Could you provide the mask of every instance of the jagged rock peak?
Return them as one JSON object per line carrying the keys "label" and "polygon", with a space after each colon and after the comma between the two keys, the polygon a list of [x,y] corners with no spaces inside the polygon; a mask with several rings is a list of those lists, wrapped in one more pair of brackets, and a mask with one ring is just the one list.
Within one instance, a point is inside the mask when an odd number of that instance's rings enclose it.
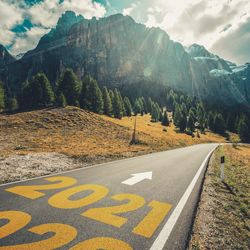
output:
{"label": "jagged rock peak", "polygon": [[76,12],[70,11],[66,11],[66,12],[62,14],[62,15],[59,19],[56,26],[56,29],[62,29],[60,28],[66,29],[70,28],[72,25],[84,19],[83,16],[79,15],[78,16],[74,13]]}
{"label": "jagged rock peak", "polygon": [[135,22],[133,18],[132,17],[127,15],[127,16],[122,15],[124,14],[118,13],[117,14],[111,15],[107,17],[101,18],[104,19],[108,19],[113,21],[120,20],[126,20],[130,21]]}
{"label": "jagged rock peak", "polygon": [[63,44],[66,38],[71,27],[75,24],[85,19],[80,15],[77,16],[74,11],[65,11],[59,19],[55,28],[51,29],[50,32],[43,36],[40,40],[37,46],[34,50],[29,51],[24,55],[24,59],[25,58],[31,54],[38,52],[36,51],[41,51],[48,48],[49,47],[54,47],[56,43],[61,44]]}
{"label": "jagged rock peak", "polygon": [[191,57],[204,57],[215,58],[216,56],[208,51],[203,45],[200,45],[195,43],[193,44],[187,48],[187,52],[189,53]]}

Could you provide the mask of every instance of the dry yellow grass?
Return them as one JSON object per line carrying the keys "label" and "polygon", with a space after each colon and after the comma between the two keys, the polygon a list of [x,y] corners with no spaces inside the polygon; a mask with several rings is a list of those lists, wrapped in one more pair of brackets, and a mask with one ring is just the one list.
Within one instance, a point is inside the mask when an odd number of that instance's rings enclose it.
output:
{"label": "dry yellow grass", "polygon": [[[227,145],[219,148],[216,152],[213,160],[209,166],[202,193],[198,211],[194,226],[189,248],[193,250],[204,249],[226,249],[230,250],[239,249],[249,249],[250,243],[250,216],[249,212],[250,204],[250,146],[239,146],[235,148],[230,145]],[[220,157],[224,154],[226,158],[225,167],[225,183],[221,182],[220,177]]]}
{"label": "dry yellow grass", "polygon": [[225,142],[223,137],[207,132],[206,135],[201,134],[199,138],[180,133],[178,133],[173,125],[170,127],[164,127],[159,123],[151,123],[149,115],[141,116],[137,116],[137,130],[140,143],[136,145],[130,145],[133,131],[135,117],[126,117],[120,120],[95,114],[75,107],[68,107],[64,109],[49,109],[27,112],[11,115],[0,115],[0,156],[4,157],[15,154],[22,154],[42,152],[52,152],[63,153],[75,157],[79,157],[88,161],[98,158],[102,159],[126,157],[157,151],[200,143],[211,142]]}
{"label": "dry yellow grass", "polygon": [[[225,142],[225,138],[219,135],[210,132],[206,132],[206,134],[200,134],[200,138],[198,138],[196,132],[194,139],[189,135],[183,133],[179,133],[175,126],[173,124],[169,127],[162,126],[160,122],[155,123],[151,121],[150,115],[139,116],[138,114],[137,119],[137,130],[139,133],[139,140],[145,142],[146,140],[145,135],[149,135],[155,139],[160,141],[165,145],[169,147],[185,146],[199,143],[214,142]],[[134,126],[135,117],[125,117],[120,120],[104,116],[103,115],[103,119],[110,121],[117,124],[128,128],[133,132]],[[163,131],[165,129],[168,131]]]}
{"label": "dry yellow grass", "polygon": [[13,115],[0,117],[0,156],[4,157],[15,154],[22,154],[42,152],[56,152],[66,154],[70,156],[88,158],[105,157],[109,158],[110,156],[115,157],[119,155],[123,156],[130,152],[130,153],[146,150],[139,145],[129,146],[130,136],[130,131],[125,128],[104,120],[98,115],[73,107],[68,107],[65,109],[51,109],[21,113]]}

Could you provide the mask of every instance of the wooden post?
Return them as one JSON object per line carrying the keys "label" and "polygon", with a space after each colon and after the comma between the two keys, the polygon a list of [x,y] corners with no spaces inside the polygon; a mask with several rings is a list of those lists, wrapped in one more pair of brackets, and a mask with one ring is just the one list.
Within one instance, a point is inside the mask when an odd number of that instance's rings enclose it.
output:
{"label": "wooden post", "polygon": [[136,126],[137,120],[137,116],[135,116],[134,130],[133,132],[131,144],[135,144],[136,142]]}

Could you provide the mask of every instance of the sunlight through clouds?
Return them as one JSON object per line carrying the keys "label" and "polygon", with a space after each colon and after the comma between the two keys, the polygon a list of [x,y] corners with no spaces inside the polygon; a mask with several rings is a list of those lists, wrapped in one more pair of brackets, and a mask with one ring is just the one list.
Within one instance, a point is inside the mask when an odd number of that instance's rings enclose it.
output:
{"label": "sunlight through clouds", "polygon": [[[15,54],[24,52],[24,48],[32,49],[39,39],[38,30],[41,36],[49,29],[55,26],[60,16],[67,10],[71,10],[89,19],[94,16],[98,18],[112,14],[121,13],[124,15],[129,15],[138,22],[144,24],[149,27],[158,27],[167,32],[171,39],[180,42],[186,47],[194,43],[203,45],[214,53],[216,53],[238,63],[244,63],[250,59],[250,49],[237,49],[235,45],[246,48],[250,41],[249,35],[250,17],[250,0],[244,0],[156,0],[152,1],[148,0],[126,0],[122,1],[112,0],[44,0],[32,1],[32,4],[25,4],[25,1],[13,0],[0,0],[0,43],[10,48],[11,52]],[[28,28],[26,35],[20,35],[13,31],[14,25],[21,25],[26,17],[36,29],[32,27]],[[235,44],[228,44],[227,39],[232,39]],[[20,46],[25,44],[25,38],[28,38],[26,46]],[[31,3],[31,0],[26,0],[26,3]],[[245,31],[244,36],[241,35],[243,30]],[[221,43],[227,43],[223,47]],[[14,43],[20,43],[19,45]]]}
{"label": "sunlight through clouds", "polygon": [[[136,21],[144,23],[149,27],[159,27],[167,32],[173,40],[180,42],[184,45],[188,46],[194,43],[201,44],[219,54],[221,49],[219,45],[221,38],[225,43],[224,38],[233,33],[238,33],[242,25],[246,25],[250,26],[250,22],[248,19],[250,16],[250,1],[246,0],[212,0],[208,1],[202,0],[154,0],[156,1],[141,0],[131,4],[123,10],[123,13],[129,13]],[[228,59],[241,63],[249,61],[250,55],[250,51],[244,51],[245,55],[232,55],[232,53],[226,53],[227,48],[224,44],[223,53]],[[250,44],[249,31],[245,31],[248,32],[248,36],[243,39],[244,41],[240,42],[241,37],[234,36],[234,39],[237,44],[242,43],[243,48],[247,43]]]}

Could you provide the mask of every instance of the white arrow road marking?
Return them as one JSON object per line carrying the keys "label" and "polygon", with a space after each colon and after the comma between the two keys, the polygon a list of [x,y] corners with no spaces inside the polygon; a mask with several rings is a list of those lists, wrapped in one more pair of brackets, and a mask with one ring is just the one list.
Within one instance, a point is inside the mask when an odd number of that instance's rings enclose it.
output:
{"label": "white arrow road marking", "polygon": [[144,173],[130,174],[134,177],[132,177],[122,182],[124,184],[129,185],[131,186],[140,182],[146,179],[147,179],[151,180],[152,178],[152,172],[142,172]]}

